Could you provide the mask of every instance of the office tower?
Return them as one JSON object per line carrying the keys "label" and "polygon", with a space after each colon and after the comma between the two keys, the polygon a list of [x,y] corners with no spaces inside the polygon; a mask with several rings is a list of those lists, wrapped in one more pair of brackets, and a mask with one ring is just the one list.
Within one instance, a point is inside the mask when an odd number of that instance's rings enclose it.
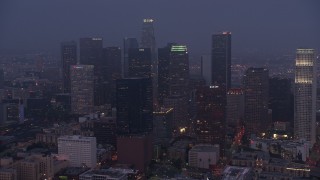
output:
{"label": "office tower", "polygon": [[65,42],[61,43],[61,53],[62,67],[63,85],[63,92],[65,93],[69,93],[71,92],[70,77],[70,66],[72,65],[76,65],[77,63],[77,46],[76,42],[72,41],[70,42]]}
{"label": "office tower", "polygon": [[159,74],[158,78],[159,86],[159,102],[166,107],[174,108],[173,112],[174,116],[173,121],[173,128],[177,130],[177,129],[184,128],[190,125],[188,122],[188,118],[189,82],[189,59],[188,54],[187,47],[183,45],[169,44],[165,47],[159,49]]}
{"label": "office tower", "polygon": [[153,76],[154,78],[157,69],[156,56],[156,44],[154,30],[153,24],[154,20],[152,19],[143,19],[142,33],[140,47],[143,48],[149,48],[151,52],[152,68],[153,66],[152,72],[154,73]]}
{"label": "office tower", "polygon": [[94,66],[90,65],[72,65],[70,69],[71,83],[71,105],[72,113],[77,114],[87,114],[92,113],[92,111],[94,104]]}
{"label": "office tower", "polygon": [[0,89],[3,89],[4,87],[4,73],[3,69],[0,69]]}
{"label": "office tower", "polygon": [[58,138],[58,154],[61,156],[65,155],[67,158],[70,167],[80,167],[84,166],[92,168],[96,168],[97,159],[97,155],[96,157],[97,151],[96,146],[97,146],[95,137],[73,136],[62,136]]}
{"label": "office tower", "polygon": [[316,141],[316,86],[316,57],[314,49],[297,49],[296,54],[295,78],[294,97],[294,135],[296,139],[304,139],[314,144]]}
{"label": "office tower", "polygon": [[132,78],[137,77],[151,77],[151,65],[151,50],[148,48],[133,48],[129,49],[128,62],[129,60],[129,68],[128,77]]}
{"label": "office tower", "polygon": [[105,62],[103,65],[103,74],[104,96],[104,103],[111,104],[113,104],[115,101],[116,81],[116,79],[120,79],[122,75],[121,74],[121,49],[118,47],[108,47],[103,49],[103,58]]}
{"label": "office tower", "polygon": [[173,124],[173,108],[160,108],[153,112],[153,132],[154,144],[158,146],[159,147],[162,145],[168,145],[168,143],[172,137],[173,129],[172,122]]}
{"label": "office tower", "polygon": [[233,89],[229,89],[227,93],[227,97],[226,116],[226,120],[227,126],[236,127],[240,124],[243,119],[244,115],[244,94],[242,89],[238,88],[231,88]]}
{"label": "office tower", "polygon": [[102,54],[103,44],[103,40],[102,38],[98,38],[94,37],[96,38],[80,38],[80,64],[85,65],[94,65],[96,69],[97,67],[95,66],[98,66],[102,64]]}
{"label": "office tower", "polygon": [[103,58],[105,62],[103,65],[104,75],[103,73],[104,80],[111,81],[121,78],[121,51],[120,47],[106,47],[108,48],[103,48]]}
{"label": "office tower", "polygon": [[291,79],[287,79],[276,77],[274,77],[269,79],[269,86],[270,84],[269,93],[269,107],[272,111],[272,121],[275,122],[279,121],[282,122],[290,122],[292,127],[293,123],[294,110],[293,103],[293,94],[291,88]]}
{"label": "office tower", "polygon": [[158,103],[157,94],[158,96],[158,78],[157,80],[158,72],[158,65],[156,47],[156,43],[154,31],[154,25],[153,27],[154,20],[149,18],[150,19],[143,19],[142,31],[140,47],[143,48],[149,48],[151,52],[151,72],[153,91],[153,96],[154,106],[156,107]]}
{"label": "office tower", "polygon": [[124,135],[128,134],[143,133],[147,133],[152,132],[152,120],[153,116],[152,115],[153,111],[152,90],[152,83],[150,78],[127,78],[125,79],[118,79],[116,82],[116,96],[117,118],[117,122],[118,134]]}
{"label": "office tower", "polygon": [[231,32],[223,32],[221,33],[212,35],[212,39],[211,60],[211,71],[212,75],[211,80],[211,84],[225,87],[227,91],[231,86]]}
{"label": "office tower", "polygon": [[142,31],[141,42],[140,46],[143,48],[150,48],[152,53],[155,53],[156,49],[156,43],[155,39],[153,23],[155,21],[152,19],[143,19],[143,24]]}
{"label": "office tower", "polygon": [[93,65],[94,67],[94,105],[98,106],[104,104],[104,96],[103,77],[103,69],[105,61],[104,61],[102,57],[103,53],[103,40],[102,38],[98,38],[94,37],[96,38],[80,38],[80,64],[83,65]]}
{"label": "office tower", "polygon": [[226,100],[225,89],[218,86],[205,86],[197,89],[196,94],[197,112],[195,124],[195,132],[197,136],[198,142],[202,143],[219,144],[222,152],[224,148],[225,134],[225,112]]}
{"label": "office tower", "polygon": [[169,82],[169,76],[170,60],[170,56],[171,48],[172,44],[168,44],[167,46],[162,48],[158,48],[158,90],[158,100],[160,104],[163,104],[163,99],[169,96],[169,89],[170,91]]}
{"label": "office tower", "polygon": [[188,54],[187,47],[183,45],[172,45],[170,51],[170,56],[169,77],[169,89],[170,95],[188,95],[189,93],[189,58]]}
{"label": "office tower", "polygon": [[178,130],[178,131],[182,128],[188,127],[190,124],[188,120],[188,100],[186,96],[180,95],[173,95],[163,99],[163,105],[164,107],[173,108],[173,119],[172,124],[173,130]]}
{"label": "office tower", "polygon": [[134,48],[139,48],[139,46],[138,42],[136,38],[124,38],[123,43],[123,66],[122,73],[123,77],[128,77],[129,65],[128,57],[129,53],[129,49]]}
{"label": "office tower", "polygon": [[269,85],[269,71],[264,68],[253,68],[251,67],[246,70],[243,80],[244,80],[244,85],[245,107],[245,112],[244,116],[245,130],[248,134],[252,133],[253,134],[259,134],[266,131],[268,126],[268,107]]}

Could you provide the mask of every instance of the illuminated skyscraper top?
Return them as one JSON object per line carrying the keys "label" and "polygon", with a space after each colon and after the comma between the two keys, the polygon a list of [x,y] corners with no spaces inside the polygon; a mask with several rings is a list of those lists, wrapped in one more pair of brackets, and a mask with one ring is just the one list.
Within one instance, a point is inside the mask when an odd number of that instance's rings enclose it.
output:
{"label": "illuminated skyscraper top", "polygon": [[141,38],[141,47],[144,48],[150,48],[152,53],[155,53],[156,49],[156,43],[155,39],[153,23],[155,21],[152,19],[143,19],[142,35]]}
{"label": "illuminated skyscraper top", "polygon": [[294,103],[294,134],[296,139],[304,139],[311,142],[312,144],[316,142],[316,81],[316,64],[315,49],[297,49],[296,54],[295,76]]}

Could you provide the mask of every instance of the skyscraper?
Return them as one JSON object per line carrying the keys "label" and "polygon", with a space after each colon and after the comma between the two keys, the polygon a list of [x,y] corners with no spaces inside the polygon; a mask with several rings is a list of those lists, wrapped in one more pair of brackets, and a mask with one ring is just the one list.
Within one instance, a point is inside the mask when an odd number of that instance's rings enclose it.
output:
{"label": "skyscraper", "polygon": [[316,58],[314,49],[297,49],[296,54],[295,78],[294,97],[294,135],[296,139],[304,139],[311,142],[313,145],[316,141],[316,85]]}
{"label": "skyscraper", "polygon": [[129,62],[129,68],[128,77],[146,77],[151,78],[151,73],[152,68],[151,61],[151,52],[149,48],[132,48],[130,49],[129,50],[128,60]]}
{"label": "skyscraper", "polygon": [[148,133],[152,132],[153,107],[152,88],[152,83],[150,78],[129,78],[125,79],[118,79],[116,82],[117,89],[116,90],[116,96],[117,118],[117,122],[118,134],[123,135],[133,134],[140,133]]}
{"label": "skyscraper", "polygon": [[211,84],[225,87],[227,91],[227,89],[231,88],[231,32],[223,32],[219,34],[213,34],[212,37],[211,61],[211,69],[212,73]]}
{"label": "skyscraper", "polygon": [[104,39],[95,37],[93,38],[80,38],[80,64],[85,65],[93,65],[94,67],[94,105],[101,105],[105,103],[104,100],[104,96],[103,75],[103,69],[105,61],[104,62],[102,57],[103,53],[103,40]]}
{"label": "skyscraper", "polygon": [[198,141],[204,143],[219,144],[222,150],[224,149],[225,133],[225,122],[226,118],[225,115],[226,97],[224,89],[218,86],[204,86],[198,88],[196,92],[196,102],[198,111],[197,112],[195,124],[195,132],[197,135]]}
{"label": "skyscraper", "polygon": [[269,89],[269,107],[272,111],[272,118],[273,122],[278,122],[276,121],[285,122],[290,122],[292,128],[293,124],[293,113],[294,106],[293,99],[293,95],[291,87],[291,81],[292,79],[281,78],[277,77],[274,77],[269,79],[270,88]]}
{"label": "skyscraper", "polygon": [[70,93],[71,89],[70,80],[70,66],[72,65],[76,65],[77,63],[77,46],[76,42],[72,41],[70,42],[65,42],[61,43],[61,55],[62,65],[63,83],[63,92],[66,93]]}
{"label": "skyscraper", "polygon": [[85,65],[94,65],[96,70],[102,63],[102,55],[103,43],[103,39],[94,37],[95,38],[80,38],[80,64]]}
{"label": "skyscraper", "polygon": [[72,65],[70,69],[71,83],[71,104],[72,112],[75,114],[87,114],[92,113],[92,111],[94,104],[94,66],[90,65]]}
{"label": "skyscraper", "polygon": [[172,45],[170,51],[170,55],[169,76],[169,87],[170,95],[188,95],[189,85],[189,57],[187,49],[187,47],[183,45]]}
{"label": "skyscraper", "polygon": [[139,44],[137,39],[135,38],[124,38],[123,43],[123,66],[122,73],[123,77],[128,77],[129,62],[128,61],[129,49],[134,48],[139,48]]}
{"label": "skyscraper", "polygon": [[0,69],[0,89],[3,89],[4,87],[4,73],[3,69]]}
{"label": "skyscraper", "polygon": [[116,79],[120,79],[122,75],[121,74],[121,49],[118,47],[108,47],[103,49],[103,58],[105,62],[103,65],[102,70],[103,68],[103,75],[102,73],[103,79],[103,85],[104,101],[102,102],[109,104],[113,104],[115,101],[116,83]]}
{"label": "skyscraper", "polygon": [[227,126],[237,127],[240,123],[241,120],[243,120],[244,112],[244,94],[242,89],[238,88],[231,88],[233,89],[229,89],[227,93],[227,97],[226,116],[226,122]]}
{"label": "skyscraper", "polygon": [[264,68],[253,68],[251,67],[246,70],[243,80],[244,80],[245,111],[244,116],[244,121],[247,134],[248,133],[258,134],[268,129],[265,128],[269,125],[268,122],[268,108],[269,86],[269,71]]}
{"label": "skyscraper", "polygon": [[158,96],[158,78],[157,80],[158,70],[157,53],[155,36],[153,22],[154,24],[154,20],[150,18],[148,19],[143,19],[142,32],[141,38],[141,42],[140,47],[143,48],[149,48],[151,52],[151,72],[153,91],[153,97],[154,105],[157,106],[158,102],[157,94]]}
{"label": "skyscraper", "polygon": [[109,81],[115,80],[121,78],[121,51],[120,47],[105,47],[107,48],[103,48],[103,61],[104,59],[105,63],[103,63],[103,79]]}
{"label": "skyscraper", "polygon": [[156,59],[156,44],[154,30],[153,24],[154,20],[152,19],[143,19],[143,24],[142,31],[141,42],[140,47],[145,48],[150,48],[152,56],[152,61],[155,61]]}
{"label": "skyscraper", "polygon": [[158,92],[158,100],[160,104],[162,104],[164,98],[168,97],[169,93],[169,76],[170,60],[170,56],[171,46],[169,43],[166,47],[160,48],[158,50]]}

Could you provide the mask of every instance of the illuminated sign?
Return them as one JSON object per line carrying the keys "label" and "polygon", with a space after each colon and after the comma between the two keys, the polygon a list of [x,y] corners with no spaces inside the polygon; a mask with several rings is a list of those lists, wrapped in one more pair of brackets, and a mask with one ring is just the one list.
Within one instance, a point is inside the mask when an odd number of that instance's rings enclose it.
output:
{"label": "illuminated sign", "polygon": [[92,38],[92,40],[96,41],[101,40],[103,39],[101,38]]}
{"label": "illuminated sign", "polygon": [[183,45],[175,46],[174,44],[171,48],[171,51],[174,52],[186,52],[187,51],[187,47]]}
{"label": "illuminated sign", "polygon": [[155,20],[151,19],[143,19],[143,22],[146,23],[151,23]]}

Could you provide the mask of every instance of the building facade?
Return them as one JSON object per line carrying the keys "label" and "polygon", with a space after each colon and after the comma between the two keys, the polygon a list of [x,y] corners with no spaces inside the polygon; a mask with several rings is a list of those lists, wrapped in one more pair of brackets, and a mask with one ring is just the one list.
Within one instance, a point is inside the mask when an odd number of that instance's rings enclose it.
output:
{"label": "building facade", "polygon": [[244,85],[245,107],[244,120],[246,131],[246,133],[250,134],[258,134],[263,132],[261,131],[265,131],[268,126],[268,107],[269,85],[269,71],[264,68],[253,68],[251,67],[246,70],[243,80],[244,80]]}
{"label": "building facade", "polygon": [[70,93],[71,91],[70,69],[71,64],[72,65],[76,65],[77,63],[77,46],[76,42],[72,41],[70,42],[65,42],[61,43],[61,53],[62,67],[63,85],[63,89],[64,93]]}
{"label": "building facade", "polygon": [[242,89],[238,89],[234,88],[233,89],[229,89],[227,93],[227,97],[226,116],[226,125],[229,126],[236,127],[240,124],[243,119],[244,115],[244,94]]}
{"label": "building facade", "polygon": [[87,114],[91,113],[94,105],[94,66],[90,65],[73,65],[70,70],[71,82],[71,105],[72,113],[77,114]]}
{"label": "building facade", "polygon": [[128,77],[132,78],[137,77],[151,77],[152,71],[151,73],[152,67],[152,61],[151,52],[150,48],[131,48],[130,50],[129,48],[129,53],[128,57],[129,65]]}
{"label": "building facade", "polygon": [[69,166],[72,167],[81,167],[85,166],[90,168],[94,168],[96,167],[97,159],[97,150],[96,145],[97,147],[96,139],[95,137],[73,136],[61,136],[58,140],[58,154],[66,157],[69,162]]}
{"label": "building facade", "polygon": [[99,37],[91,37],[89,38],[80,38],[80,64],[83,65],[93,65],[94,67],[94,105],[99,105],[97,106],[104,104],[104,89],[103,78],[104,70],[103,68],[106,62],[106,61],[103,60],[103,39]]}
{"label": "building facade", "polygon": [[294,135],[296,139],[304,139],[311,142],[313,145],[316,141],[316,86],[317,88],[316,81],[316,57],[314,49],[297,49],[296,53],[295,70],[295,76],[294,99]]}
{"label": "building facade", "polygon": [[135,38],[124,38],[123,41],[123,54],[122,71],[122,77],[128,77],[129,61],[128,62],[129,49],[134,48],[139,48],[139,44],[137,39]]}
{"label": "building facade", "polygon": [[214,34],[212,35],[212,39],[211,60],[211,71],[212,75],[211,80],[211,85],[217,85],[225,87],[227,89],[231,88],[231,32],[221,32],[223,33]]}
{"label": "building facade", "polygon": [[152,87],[152,83],[150,78],[127,78],[125,79],[121,79],[117,80],[116,102],[117,112],[117,126],[118,134],[122,134],[122,135],[126,134],[139,133],[147,133],[152,132],[153,108]]}

